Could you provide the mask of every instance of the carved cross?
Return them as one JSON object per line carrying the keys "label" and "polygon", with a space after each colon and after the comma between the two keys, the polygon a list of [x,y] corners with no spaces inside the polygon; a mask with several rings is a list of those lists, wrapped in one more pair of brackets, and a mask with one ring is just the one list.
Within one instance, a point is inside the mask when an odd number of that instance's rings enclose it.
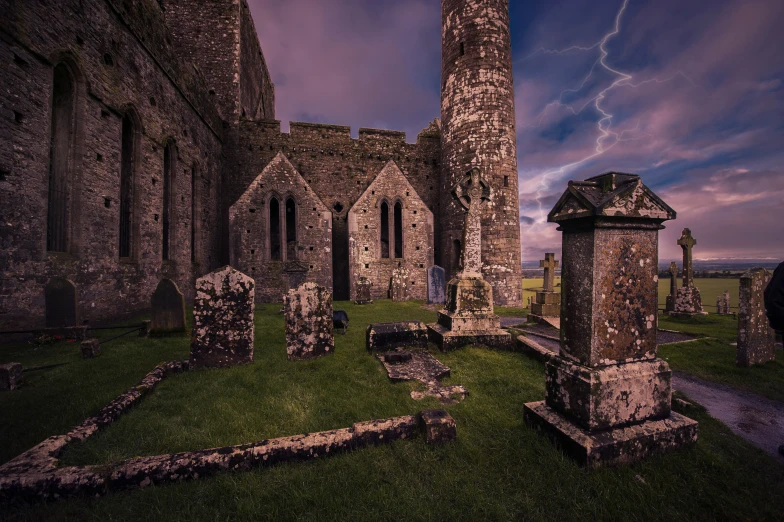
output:
{"label": "carved cross", "polygon": [[544,267],[544,292],[552,292],[554,289],[555,268],[559,267],[559,261],[554,260],[554,253],[545,253],[545,260],[540,260],[540,267]]}
{"label": "carved cross", "polygon": [[678,268],[676,262],[671,262],[669,267],[670,281],[670,295],[675,296],[677,292],[677,280]]}
{"label": "carved cross", "polygon": [[683,287],[689,287],[693,286],[692,248],[697,244],[696,240],[692,237],[690,229],[686,228],[682,232],[682,237],[678,239],[677,244],[680,245],[683,251]]}
{"label": "carved cross", "polygon": [[490,187],[484,181],[478,168],[473,168],[453,190],[453,195],[467,211],[463,232],[462,266],[464,275],[481,276],[481,207],[484,201],[490,201],[491,197]]}

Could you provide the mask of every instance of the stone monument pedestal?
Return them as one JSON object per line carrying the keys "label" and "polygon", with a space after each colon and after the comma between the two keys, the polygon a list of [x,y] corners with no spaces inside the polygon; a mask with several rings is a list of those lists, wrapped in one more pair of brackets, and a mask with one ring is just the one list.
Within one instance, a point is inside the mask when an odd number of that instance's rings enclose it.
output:
{"label": "stone monument pedestal", "polygon": [[544,401],[524,404],[524,421],[556,441],[564,451],[583,465],[594,467],[626,463],[673,450],[697,440],[699,423],[671,411],[671,371],[667,362],[657,358],[658,233],[662,222],[675,218],[675,212],[644,185],[637,175],[610,173],[581,182],[573,182],[548,216],[548,221],[558,223],[563,234],[562,273],[563,305],[560,352],[545,364],[546,393]]}
{"label": "stone monument pedestal", "polygon": [[428,338],[444,352],[472,344],[502,349],[510,349],[514,346],[512,336],[500,328],[500,318],[494,314],[492,289],[491,285],[478,274],[468,274],[462,273],[447,283],[447,302],[444,310],[438,312],[437,323],[428,324]]}

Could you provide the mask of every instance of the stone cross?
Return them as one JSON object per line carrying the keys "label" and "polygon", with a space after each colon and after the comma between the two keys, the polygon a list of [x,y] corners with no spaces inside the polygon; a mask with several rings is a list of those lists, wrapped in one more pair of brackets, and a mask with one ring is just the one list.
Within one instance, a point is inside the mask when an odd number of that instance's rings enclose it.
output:
{"label": "stone cross", "polygon": [[464,275],[481,276],[481,207],[484,201],[491,201],[491,189],[482,178],[479,168],[473,168],[455,188],[453,194],[467,211],[463,233],[462,266]]}
{"label": "stone cross", "polygon": [[540,267],[544,267],[544,285],[543,292],[552,292],[554,289],[555,268],[559,267],[559,261],[554,260],[554,253],[545,253],[545,260],[540,260]]}
{"label": "stone cross", "polygon": [[670,295],[675,296],[677,292],[677,278],[678,268],[676,262],[671,262],[669,267],[670,281]]}
{"label": "stone cross", "polygon": [[683,229],[681,238],[677,240],[677,244],[680,245],[683,251],[683,287],[689,287],[693,286],[692,248],[697,244],[696,240],[692,237],[690,229],[686,228]]}

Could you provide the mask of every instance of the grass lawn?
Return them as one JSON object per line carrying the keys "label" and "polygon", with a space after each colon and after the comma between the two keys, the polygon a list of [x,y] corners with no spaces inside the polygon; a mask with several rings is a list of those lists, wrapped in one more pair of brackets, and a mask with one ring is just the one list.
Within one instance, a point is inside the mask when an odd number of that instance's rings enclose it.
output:
{"label": "grass lawn", "polygon": [[[626,467],[593,471],[578,467],[545,438],[522,424],[522,404],[544,398],[543,365],[521,354],[470,348],[436,356],[453,369],[449,383],[465,385],[471,394],[464,402],[446,407],[458,423],[458,441],[439,447],[427,447],[422,437],[303,463],[291,463],[245,473],[228,473],[198,481],[141,489],[102,497],[13,507],[0,517],[5,520],[456,520],[584,520],[778,519],[784,507],[784,466],[738,437],[698,408],[687,413],[700,422],[700,440],[695,447]],[[62,460],[69,464],[100,464],[136,456],[235,444],[266,438],[350,426],[353,422],[406,414],[441,406],[433,399],[415,402],[408,395],[416,384],[391,384],[376,359],[364,351],[364,327],[370,322],[418,319],[431,322],[436,315],[413,302],[400,304],[381,299],[369,307],[337,302],[352,318],[347,336],[336,335],[336,354],[309,362],[286,361],[283,319],[276,305],[259,305],[256,320],[256,358],[254,364],[229,369],[186,372],[163,381],[141,404],[85,443],[69,450]],[[77,344],[0,346],[0,362],[18,361],[27,366],[69,361],[67,366],[27,373],[28,385],[20,390],[0,394],[0,462],[4,462],[48,436],[65,432],[134,384],[158,362],[188,357],[188,338],[140,339],[132,336],[106,344],[97,360],[81,360]]]}

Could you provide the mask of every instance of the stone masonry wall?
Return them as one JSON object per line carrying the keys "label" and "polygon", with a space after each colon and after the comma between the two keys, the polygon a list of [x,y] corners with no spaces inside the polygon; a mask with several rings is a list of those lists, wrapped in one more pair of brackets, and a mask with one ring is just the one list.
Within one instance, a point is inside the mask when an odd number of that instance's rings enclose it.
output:
{"label": "stone masonry wall", "polygon": [[[149,299],[160,278],[169,277],[192,299],[194,278],[217,266],[220,242],[220,175],[223,127],[219,115],[212,105],[205,85],[192,66],[180,63],[171,48],[160,5],[154,0],[65,0],[54,3],[0,1],[0,50],[2,90],[0,94],[0,201],[0,297],[0,329],[44,326],[44,286],[51,277],[62,276],[76,282],[82,318],[92,322],[149,308]],[[47,204],[53,68],[64,60],[76,75],[75,124],[70,158],[71,242],[67,253],[46,252]],[[128,262],[119,260],[120,160],[122,115],[131,107],[139,122],[135,169],[134,208],[138,222],[133,258]],[[171,261],[162,262],[163,150],[167,140],[175,141],[178,160],[173,173]],[[196,172],[201,211],[194,264],[191,260],[191,172]]]}
{"label": "stone masonry wall", "polygon": [[[351,209],[349,213],[349,261],[351,285],[351,299],[357,299],[356,284],[363,275],[372,282],[371,295],[373,299],[387,298],[393,270],[399,266],[408,270],[407,286],[409,299],[426,299],[426,271],[433,263],[433,215],[395,163],[390,161]],[[380,243],[381,217],[381,205],[384,200],[389,206],[389,258],[382,258]],[[397,202],[402,203],[402,230],[403,241],[402,258],[395,258],[394,233],[394,207]]]}
{"label": "stone masonry wall", "polygon": [[440,190],[443,200],[440,215],[442,266],[446,269],[448,278],[456,274],[455,240],[462,241],[464,210],[458,202],[448,195],[472,167],[479,167],[485,180],[493,190],[493,201],[484,206],[482,220],[482,274],[493,286],[495,304],[522,306],[520,237],[514,102],[508,0],[442,0],[442,89],[441,93],[442,159],[443,165]]}
{"label": "stone masonry wall", "polygon": [[[231,265],[256,279],[256,299],[260,302],[280,302],[289,289],[297,287],[303,281],[297,282],[285,272],[287,268],[298,268],[292,263],[297,261],[306,271],[301,277],[332,290],[332,224],[330,211],[312,191],[283,154],[279,153],[264,169],[243,195],[230,209],[231,255]],[[292,196],[296,203],[297,241],[296,261],[286,249],[286,221],[284,216],[281,220],[282,251],[280,260],[272,260],[270,254],[269,231],[269,201],[275,195],[282,206],[280,215],[285,216],[286,199]]]}

